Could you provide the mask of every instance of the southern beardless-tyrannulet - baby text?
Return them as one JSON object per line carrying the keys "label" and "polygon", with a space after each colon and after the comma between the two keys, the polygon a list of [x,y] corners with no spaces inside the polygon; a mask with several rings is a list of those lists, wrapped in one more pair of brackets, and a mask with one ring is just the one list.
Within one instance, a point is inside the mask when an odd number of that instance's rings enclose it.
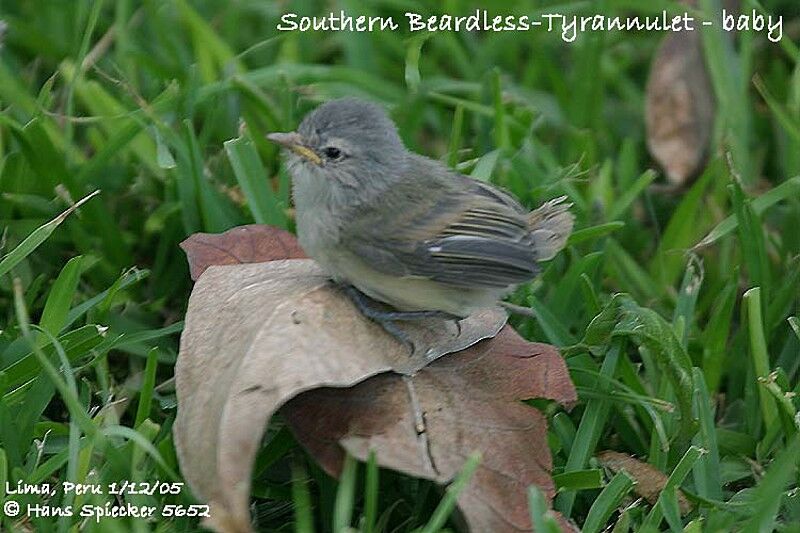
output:
{"label": "southern beardless-tyrannulet - baby text", "polygon": [[308,255],[317,261],[336,281],[353,285],[361,292],[400,311],[438,311],[463,318],[479,308],[493,305],[507,292],[538,274],[538,261],[551,259],[565,244],[574,220],[562,198],[551,200],[530,213],[509,194],[493,186],[454,172],[439,162],[406,150],[395,126],[379,106],[355,99],[340,99],[323,104],[304,118],[296,133],[271,133],[268,138],[286,148],[286,164],[292,179],[299,242]]}

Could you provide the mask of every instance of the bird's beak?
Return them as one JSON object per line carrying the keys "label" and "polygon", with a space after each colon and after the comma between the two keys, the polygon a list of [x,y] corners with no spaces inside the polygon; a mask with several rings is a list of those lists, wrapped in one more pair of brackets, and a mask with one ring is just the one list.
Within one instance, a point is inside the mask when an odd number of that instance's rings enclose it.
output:
{"label": "bird's beak", "polygon": [[320,157],[310,148],[305,145],[300,134],[294,132],[282,133],[284,132],[268,133],[265,137],[270,141],[290,150],[316,165],[320,165],[322,161]]}

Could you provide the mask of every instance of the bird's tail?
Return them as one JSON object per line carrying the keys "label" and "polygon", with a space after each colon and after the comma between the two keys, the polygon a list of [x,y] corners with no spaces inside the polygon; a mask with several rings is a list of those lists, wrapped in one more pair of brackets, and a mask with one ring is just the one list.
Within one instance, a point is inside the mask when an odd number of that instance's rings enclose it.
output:
{"label": "bird's tail", "polygon": [[534,247],[538,261],[544,261],[553,258],[565,245],[568,238],[572,231],[574,223],[574,216],[569,210],[572,204],[565,202],[567,196],[562,196],[548,201],[529,214],[528,224],[534,243]]}

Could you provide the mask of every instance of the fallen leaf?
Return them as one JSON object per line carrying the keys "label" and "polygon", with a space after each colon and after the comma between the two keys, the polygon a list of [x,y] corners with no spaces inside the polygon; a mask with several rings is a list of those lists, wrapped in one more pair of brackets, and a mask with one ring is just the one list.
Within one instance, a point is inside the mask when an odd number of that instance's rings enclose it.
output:
{"label": "fallen leaf", "polygon": [[[184,475],[197,495],[212,504],[218,531],[249,531],[248,509],[251,469],[268,420],[278,407],[298,393],[323,386],[347,387],[387,370],[411,374],[433,360],[426,351],[409,358],[408,349],[363,316],[345,296],[329,282],[324,272],[311,260],[294,259],[251,264],[208,267],[197,282],[191,295],[175,371],[179,407],[174,431],[176,446]],[[422,328],[414,344],[444,345],[437,355],[460,349],[497,333],[507,318],[500,309],[491,309],[461,321],[461,336],[443,326]],[[421,341],[428,335],[439,336],[431,340]]]}
{"label": "fallen leaf", "polygon": [[664,170],[667,178],[673,185],[681,186],[703,170],[709,154],[715,114],[715,102],[709,74],[704,60],[701,36],[699,30],[668,34],[661,43],[653,60],[646,90],[645,114],[647,134],[647,145],[652,155]]}
{"label": "fallen leaf", "polygon": [[[484,464],[462,497],[461,506],[474,531],[485,531],[484,524],[496,524],[499,531],[529,528],[524,490],[533,482],[553,496],[545,417],[517,400],[543,396],[570,406],[576,395],[561,357],[553,347],[525,342],[509,328],[493,339],[505,322],[506,314],[498,308],[488,309],[461,321],[461,334],[447,321],[425,321],[408,329],[416,344],[431,347],[410,357],[406,348],[361,314],[312,260],[282,258],[299,252],[293,236],[272,228],[248,226],[246,230],[190,238],[183,244],[197,279],[188,307],[175,374],[179,410],[173,431],[181,469],[194,494],[211,505],[211,519],[205,524],[221,532],[250,532],[250,475],[269,418],[290,399],[297,398],[286,413],[303,413],[323,426],[312,430],[326,445],[315,458],[332,474],[344,448],[362,459],[370,446],[378,452],[379,464],[445,483],[473,448],[483,450]],[[365,419],[351,406],[346,419],[356,425],[387,424],[385,432],[342,432],[340,412],[325,418],[325,408],[381,386],[387,384],[385,396],[368,394],[364,410],[385,415]],[[431,466],[425,470],[420,448],[411,445],[430,435]],[[415,411],[400,401],[413,388],[417,393]],[[316,393],[328,395],[331,401],[317,406],[306,402]],[[218,259],[226,263],[237,261],[271,261],[265,263],[213,266]],[[297,426],[298,437],[311,435]],[[404,431],[411,440],[401,440]]]}
{"label": "fallen leaf", "polygon": [[[652,465],[645,463],[626,454],[610,450],[601,452],[596,457],[601,465],[615,473],[625,470],[636,483],[633,488],[636,493],[648,501],[651,505],[655,505],[668,480],[667,476]],[[682,492],[678,490],[678,502],[681,513],[686,514],[692,509],[692,505]]]}
{"label": "fallen leaf", "polygon": [[303,393],[285,405],[282,412],[296,437],[331,476],[339,476],[345,450],[364,462],[373,449],[379,465],[440,483],[450,482],[473,451],[482,451],[483,459],[472,481],[459,497],[459,506],[472,531],[529,531],[531,527],[526,488],[536,484],[551,499],[556,492],[550,474],[552,463],[547,441],[547,421],[541,412],[519,400],[544,397],[571,406],[577,399],[563,359],[553,346],[525,341],[508,325],[495,338],[438,360],[412,376],[382,374],[346,390],[326,388]]}
{"label": "fallen leaf", "polygon": [[185,251],[190,268],[191,279],[196,281],[208,266],[266,262],[274,260],[302,258],[307,257],[294,235],[284,230],[269,226],[256,224],[237,227],[220,234],[195,233],[180,244],[181,248]]}

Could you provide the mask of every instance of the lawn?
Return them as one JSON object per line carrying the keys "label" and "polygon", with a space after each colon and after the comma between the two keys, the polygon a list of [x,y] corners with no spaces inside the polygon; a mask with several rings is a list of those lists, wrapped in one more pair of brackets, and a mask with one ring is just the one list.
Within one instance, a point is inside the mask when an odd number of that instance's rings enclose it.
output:
{"label": "lawn", "polygon": [[[164,507],[198,505],[182,475],[171,430],[178,410],[173,376],[192,282],[181,242],[197,232],[218,233],[246,224],[264,224],[295,231],[289,177],[266,133],[293,130],[305,114],[323,101],[347,95],[379,102],[389,110],[408,148],[507,189],[531,209],[555,196],[568,195],[577,224],[568,245],[536,278],[509,297],[533,316],[514,315],[509,321],[524,338],[560,348],[580,400],[569,412],[552,402],[528,400],[546,414],[557,494],[551,507],[586,531],[800,531],[800,399],[800,8],[795,0],[741,0],[741,11],[783,16],[782,39],[774,43],[765,31],[723,32],[719,25],[695,33],[698,58],[686,76],[706,79],[705,93],[688,100],[714,103],[688,114],[698,125],[683,137],[698,159],[691,171],[670,171],[688,148],[665,159],[653,156],[653,127],[668,125],[682,112],[668,107],[651,118],[649,144],[646,112],[648,78],[665,31],[587,31],[568,43],[558,31],[409,32],[405,13],[469,15],[482,6],[500,15],[660,15],[663,8],[713,20],[731,2],[700,0],[690,9],[677,2],[500,0],[492,3],[414,0],[339,1],[83,0],[4,0],[0,10],[0,318],[0,531],[197,531],[198,517],[163,515]],[[348,525],[360,531],[458,530],[464,526],[456,511],[448,520],[453,491],[401,473],[349,461],[340,483],[325,473],[278,416],[271,421],[256,463],[250,509],[257,531],[337,531]],[[319,15],[340,11],[395,19],[397,32],[277,31],[283,14]],[[10,503],[94,509],[92,516],[47,516],[44,510],[12,516]],[[68,483],[100,486],[100,493],[12,494],[18,488]],[[158,519],[99,517],[121,502],[158,508]],[[545,498],[531,490],[534,523],[553,529]],[[163,483],[164,491],[122,490],[124,482]],[[682,81],[669,76],[659,89],[668,92]]]}

